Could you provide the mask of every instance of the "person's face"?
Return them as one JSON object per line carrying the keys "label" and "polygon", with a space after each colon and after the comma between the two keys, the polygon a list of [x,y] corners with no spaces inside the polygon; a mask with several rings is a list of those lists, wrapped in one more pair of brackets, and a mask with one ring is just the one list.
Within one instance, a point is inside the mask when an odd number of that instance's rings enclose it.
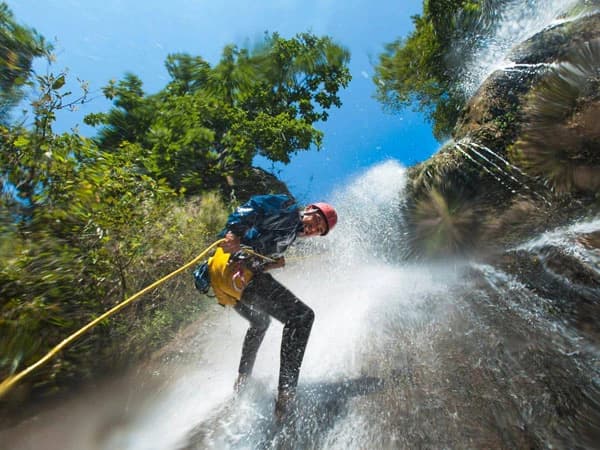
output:
{"label": "person's face", "polygon": [[302,219],[304,229],[302,235],[305,236],[316,236],[324,234],[327,230],[327,225],[325,220],[321,213],[317,210],[307,208],[304,212]]}

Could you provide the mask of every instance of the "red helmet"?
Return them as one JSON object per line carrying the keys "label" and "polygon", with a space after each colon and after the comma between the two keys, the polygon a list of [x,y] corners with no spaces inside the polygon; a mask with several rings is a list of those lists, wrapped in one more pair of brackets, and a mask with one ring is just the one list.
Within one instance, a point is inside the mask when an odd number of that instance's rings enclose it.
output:
{"label": "red helmet", "polygon": [[336,225],[338,218],[337,214],[334,208],[330,205],[322,202],[318,202],[310,205],[309,204],[309,208],[313,208],[318,210],[324,217],[327,224],[327,230],[321,235],[325,235]]}

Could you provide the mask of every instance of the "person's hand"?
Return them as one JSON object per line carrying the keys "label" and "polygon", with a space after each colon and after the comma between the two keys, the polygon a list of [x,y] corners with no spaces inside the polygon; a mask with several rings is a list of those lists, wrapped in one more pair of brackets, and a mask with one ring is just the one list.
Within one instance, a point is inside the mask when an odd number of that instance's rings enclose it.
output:
{"label": "person's hand", "polygon": [[220,245],[224,252],[228,253],[233,254],[241,250],[241,238],[236,235],[229,230],[224,237],[224,241]]}
{"label": "person's hand", "polygon": [[268,270],[280,268],[285,266],[285,259],[283,256],[276,259],[272,262],[270,262],[264,266],[264,270],[266,271]]}

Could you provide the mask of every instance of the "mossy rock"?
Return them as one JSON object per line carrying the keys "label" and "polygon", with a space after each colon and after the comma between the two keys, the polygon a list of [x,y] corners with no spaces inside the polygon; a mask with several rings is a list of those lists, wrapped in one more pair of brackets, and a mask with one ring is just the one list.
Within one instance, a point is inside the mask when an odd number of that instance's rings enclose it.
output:
{"label": "mossy rock", "polygon": [[[580,16],[542,31],[512,50],[511,58],[517,66],[514,70],[499,70],[490,75],[467,103],[453,132],[453,139],[428,160],[409,169],[407,195],[405,206],[410,239],[416,253],[436,254],[436,246],[423,241],[425,234],[419,231],[427,222],[432,228],[430,236],[450,236],[469,245],[452,245],[440,241],[437,246],[440,254],[447,253],[450,248],[462,251],[509,245],[548,228],[600,210],[597,192],[600,185],[600,126],[590,119],[600,108],[598,69],[600,65],[600,13]],[[569,78],[568,70],[583,74],[569,82],[584,85],[562,88],[554,79]],[[544,112],[565,101],[566,106],[553,116]],[[573,138],[564,144],[577,148],[568,151],[560,147],[565,134]],[[423,221],[423,210],[429,213]]]}

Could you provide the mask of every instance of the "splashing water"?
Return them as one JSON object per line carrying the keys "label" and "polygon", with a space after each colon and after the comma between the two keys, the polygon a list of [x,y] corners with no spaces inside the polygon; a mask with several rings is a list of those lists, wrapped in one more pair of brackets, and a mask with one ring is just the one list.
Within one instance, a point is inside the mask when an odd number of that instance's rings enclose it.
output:
{"label": "splashing water", "polygon": [[345,189],[334,194],[334,201],[339,213],[340,221],[331,237],[323,242],[310,241],[311,252],[320,245],[330,254],[335,253],[336,265],[358,260],[376,261],[397,259],[403,240],[398,231],[398,224],[401,219],[399,207],[402,199],[406,177],[405,169],[396,162],[388,161],[354,179]]}
{"label": "splashing water", "polygon": [[563,16],[576,6],[580,4],[582,0],[540,0],[526,1],[508,1],[500,12],[495,11],[498,15],[497,25],[491,35],[478,42],[477,50],[470,58],[459,77],[461,81],[460,86],[467,97],[473,95],[478,88],[487,77],[496,70],[506,68],[513,70],[517,68],[508,58],[509,53],[513,47],[546,28],[564,21]]}

